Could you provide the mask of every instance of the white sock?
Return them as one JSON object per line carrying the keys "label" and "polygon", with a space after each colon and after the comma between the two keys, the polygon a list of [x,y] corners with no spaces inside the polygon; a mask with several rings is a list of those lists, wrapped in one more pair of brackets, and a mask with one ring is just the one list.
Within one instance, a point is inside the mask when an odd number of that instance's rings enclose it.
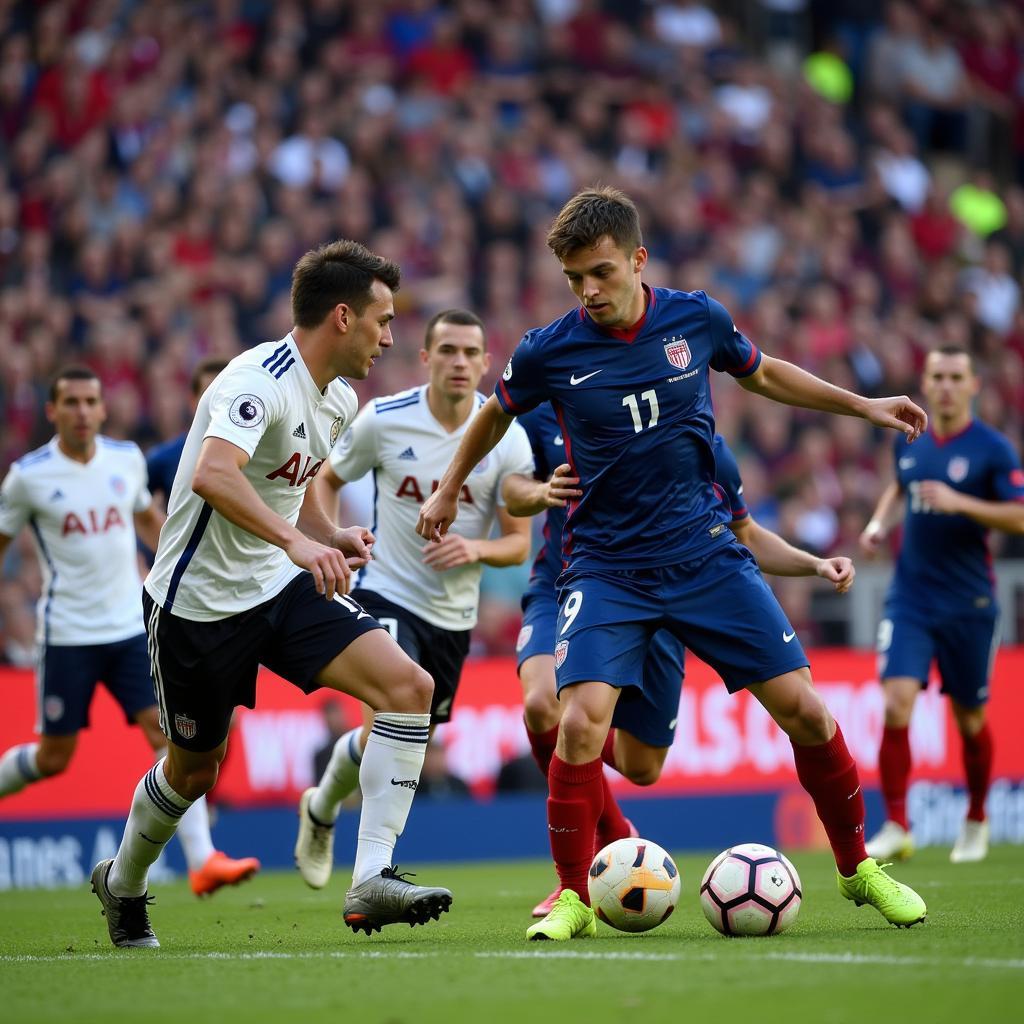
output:
{"label": "white sock", "polygon": [[[193,871],[199,870],[215,850],[212,840],[207,803],[205,795],[198,798],[180,818],[176,833],[184,853],[188,870]],[[156,760],[161,760],[167,755],[166,747],[156,751]]]}
{"label": "white sock", "polygon": [[156,861],[166,844],[174,834],[182,817],[192,804],[173,789],[168,782],[164,773],[164,761],[160,760],[138,783],[122,841],[107,878],[107,885],[113,895],[125,897],[141,896],[146,892],[148,867]]}
{"label": "white sock", "polygon": [[417,714],[378,712],[374,717],[373,726],[363,754],[359,775],[359,785],[362,792],[362,804],[353,877],[354,886],[379,873],[383,868],[391,866],[394,847],[405,826],[418,783],[429,738],[430,713]]}
{"label": "white sock", "polygon": [[341,736],[336,742],[329,763],[310,801],[309,808],[316,821],[326,824],[333,823],[337,818],[342,801],[356,789],[359,783],[359,775],[363,754],[361,741],[362,725]]}
{"label": "white sock", "polygon": [[8,749],[0,758],[0,798],[19,792],[31,783],[38,781],[43,777],[36,764],[36,754],[39,748],[39,743],[26,743]]}

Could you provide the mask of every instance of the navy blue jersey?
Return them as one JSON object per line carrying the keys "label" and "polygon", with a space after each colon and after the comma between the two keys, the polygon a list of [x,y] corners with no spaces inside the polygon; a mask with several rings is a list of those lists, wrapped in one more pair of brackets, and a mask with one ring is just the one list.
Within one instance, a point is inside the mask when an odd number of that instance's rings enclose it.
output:
{"label": "navy blue jersey", "polygon": [[155,447],[148,452],[146,459],[149,488],[151,492],[162,492],[165,506],[168,502],[175,475],[181,458],[187,436],[187,431],[178,437]]}
{"label": "navy blue jersey", "polygon": [[743,497],[743,487],[736,458],[722,435],[715,433],[713,447],[715,459],[715,490],[734,523],[739,522],[750,516]]}
{"label": "navy blue jersey", "polygon": [[967,516],[935,513],[920,497],[919,482],[933,479],[980,499],[994,501],[1024,501],[1024,472],[1009,440],[992,428],[974,419],[961,433],[940,440],[929,429],[912,446],[899,434],[894,447],[897,480],[906,497],[903,540],[889,598],[898,602],[907,602],[938,613],[962,613],[971,609],[990,610],[995,607],[994,582],[987,542],[988,529]]}
{"label": "navy blue jersey", "polygon": [[754,373],[760,362],[760,351],[736,329],[727,311],[704,293],[648,288],[648,308],[642,321],[630,332],[602,329],[579,307],[548,326],[528,332],[518,346],[497,385],[495,394],[507,414],[520,415],[550,400],[561,429],[566,459],[580,479],[582,497],[569,503],[562,537],[563,557],[573,568],[644,567],[678,564],[731,541],[727,514],[713,486],[715,467],[709,369],[724,371],[740,377]]}

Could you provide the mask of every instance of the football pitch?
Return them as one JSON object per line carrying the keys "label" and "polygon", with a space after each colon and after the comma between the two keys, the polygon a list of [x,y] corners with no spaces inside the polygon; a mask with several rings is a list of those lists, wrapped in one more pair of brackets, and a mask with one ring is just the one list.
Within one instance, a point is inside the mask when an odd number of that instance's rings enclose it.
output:
{"label": "football pitch", "polygon": [[326,891],[312,892],[294,874],[270,873],[200,903],[182,882],[156,889],[151,915],[162,949],[126,951],[111,948],[97,900],[87,889],[0,893],[0,1018],[7,1022],[175,1022],[335,1022],[348,1019],[385,1024],[475,1021],[484,1024],[537,1024],[548,1021],[694,1021],[819,1022],[1008,1020],[1019,1013],[1024,997],[1024,850],[1004,845],[979,865],[950,865],[947,850],[926,849],[895,873],[919,890],[930,905],[928,922],[908,930],[895,930],[870,908],[857,908],[837,896],[830,857],[820,852],[792,857],[802,877],[805,898],[797,924],[783,935],[761,939],[726,939],[709,928],[696,894],[708,856],[681,856],[682,896],[674,916],[653,932],[628,937],[601,925],[598,938],[560,943],[526,943],[529,909],[552,886],[552,869],[542,862],[427,867],[417,880],[451,887],[456,896],[452,912],[427,927],[393,926],[370,938],[344,929],[339,911],[348,874],[339,867]]}

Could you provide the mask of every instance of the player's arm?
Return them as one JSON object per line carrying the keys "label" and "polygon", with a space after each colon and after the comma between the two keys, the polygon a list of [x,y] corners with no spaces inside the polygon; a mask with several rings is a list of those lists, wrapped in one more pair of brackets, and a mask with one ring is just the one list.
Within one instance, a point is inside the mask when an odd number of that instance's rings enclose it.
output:
{"label": "player's arm", "polygon": [[166,518],[155,500],[151,500],[149,505],[141,511],[135,512],[133,517],[136,534],[141,541],[154,553],[157,549],[161,528]]}
{"label": "player's arm", "polygon": [[323,490],[314,486],[321,473],[330,467],[325,464],[307,487],[297,521],[298,528],[307,536],[325,545],[336,548],[346,554],[349,568],[360,569],[369,561],[374,538],[369,530],[361,526],[341,527],[324,509],[334,506],[336,491],[327,486],[329,496],[325,505],[322,498]]}
{"label": "player's arm", "polygon": [[831,384],[787,361],[762,354],[758,367],[747,376],[737,378],[745,389],[781,403],[824,412],[861,417],[876,425],[901,431],[913,442],[927,427],[927,414],[906,396],[869,399]]}
{"label": "player's arm", "polygon": [[959,491],[939,480],[927,480],[920,483],[919,492],[922,501],[934,512],[966,516],[983,526],[1013,534],[1024,534],[1024,501],[996,501],[981,499]]}
{"label": "player's arm", "polygon": [[206,501],[214,510],[236,526],[285,551],[291,561],[313,575],[318,591],[330,601],[336,592],[347,593],[351,584],[351,570],[341,551],[314,540],[268,507],[242,472],[250,457],[245,451],[229,441],[214,436],[204,438],[191,483],[192,490]]}
{"label": "player's arm", "polygon": [[555,507],[565,507],[570,499],[582,496],[582,492],[578,487],[579,481],[568,464],[562,464],[556,468],[548,481],[539,481],[522,474],[511,474],[505,478],[503,485],[503,498],[507,512],[514,517],[529,517]]}
{"label": "player's arm", "polygon": [[818,576],[833,583],[837,592],[845,594],[852,586],[855,574],[853,563],[849,558],[841,556],[822,558],[788,543],[784,538],[762,526],[750,515],[729,524],[738,540],[749,549],[764,574],[783,576]]}
{"label": "player's arm", "polygon": [[438,571],[442,571],[469,564],[480,563],[498,568],[521,564],[529,557],[531,542],[529,519],[512,517],[506,510],[499,507],[495,512],[502,535],[494,539],[469,539],[452,532],[447,533],[440,542],[430,541],[423,549],[423,563]]}
{"label": "player's arm", "polygon": [[416,528],[418,534],[425,539],[440,541],[456,518],[458,498],[462,487],[473,468],[499,443],[515,418],[504,411],[493,394],[484,404],[470,423],[450,464],[443,475],[436,490],[421,507]]}
{"label": "player's arm", "polygon": [[869,521],[860,535],[859,543],[864,552],[870,556],[876,554],[880,546],[887,538],[890,532],[902,517],[902,508],[903,492],[898,481],[891,481],[883,491]]}

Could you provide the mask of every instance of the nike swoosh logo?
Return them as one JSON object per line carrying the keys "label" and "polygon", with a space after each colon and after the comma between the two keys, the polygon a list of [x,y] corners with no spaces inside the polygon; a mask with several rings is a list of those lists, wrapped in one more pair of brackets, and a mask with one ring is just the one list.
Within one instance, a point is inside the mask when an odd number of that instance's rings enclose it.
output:
{"label": "nike swoosh logo", "polygon": [[570,378],[570,385],[575,386],[591,378],[601,372],[602,372],[602,368],[577,378],[574,373]]}
{"label": "nike swoosh logo", "polygon": [[853,799],[861,790],[861,786],[859,784],[854,792],[847,797],[847,800]]}
{"label": "nike swoosh logo", "polygon": [[139,830],[138,835],[146,841],[154,845],[160,846],[164,844],[159,841],[155,840],[148,836]]}
{"label": "nike swoosh logo", "polygon": [[784,632],[782,638],[784,642],[788,644],[793,640],[795,636],[795,632],[788,633]]}
{"label": "nike swoosh logo", "polygon": [[402,787],[410,789],[414,791],[418,788],[418,783],[416,779],[397,780],[393,777],[390,783],[394,786]]}

